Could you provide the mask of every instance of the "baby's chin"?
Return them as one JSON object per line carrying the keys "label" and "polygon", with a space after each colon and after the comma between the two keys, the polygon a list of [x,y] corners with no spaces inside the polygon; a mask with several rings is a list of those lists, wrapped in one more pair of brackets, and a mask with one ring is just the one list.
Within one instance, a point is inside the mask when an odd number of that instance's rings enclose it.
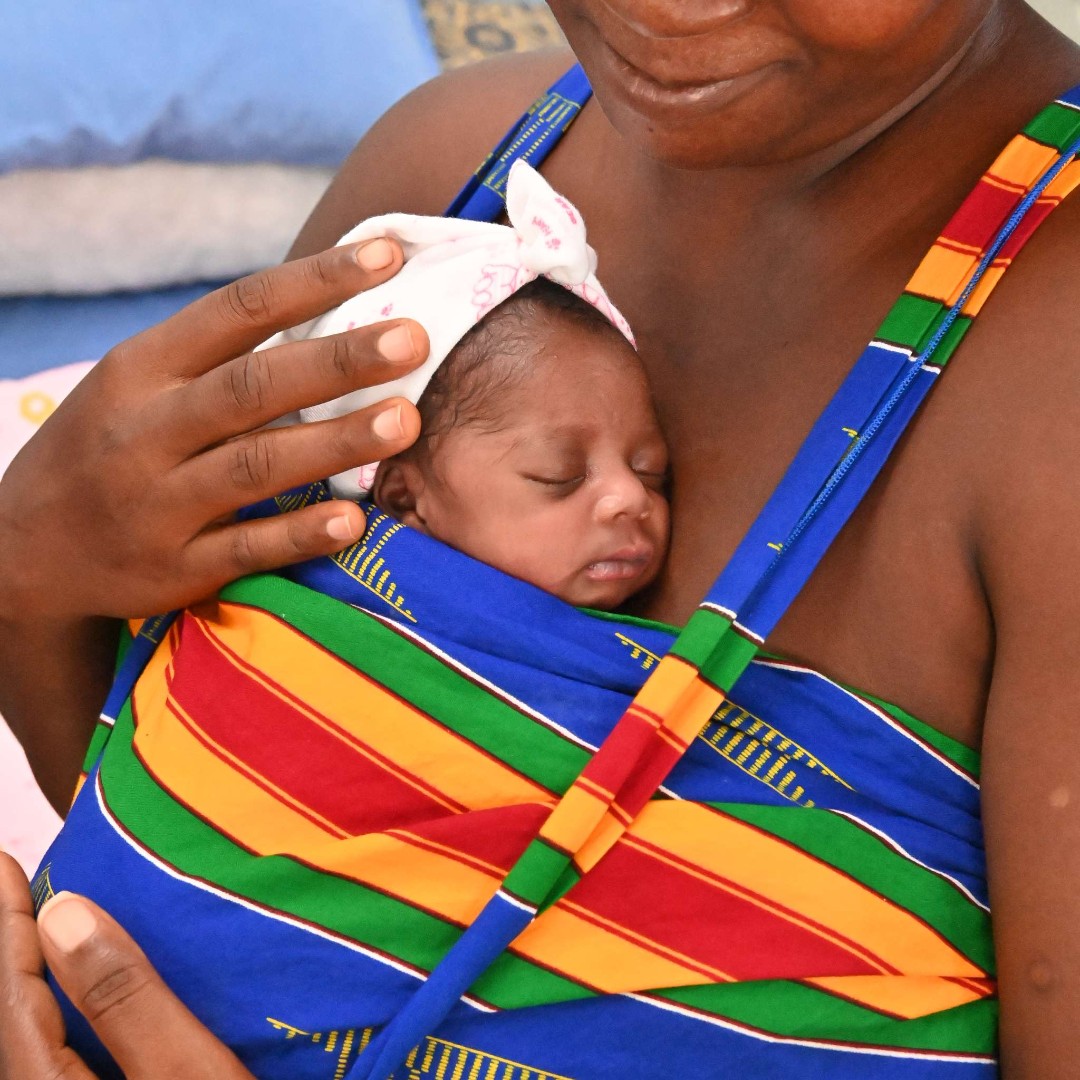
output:
{"label": "baby's chin", "polygon": [[597,580],[582,576],[567,584],[564,588],[551,590],[561,599],[574,606],[604,611],[616,611],[634,595],[648,586],[656,576],[655,569],[651,573],[639,575],[631,579],[625,578],[619,579]]}

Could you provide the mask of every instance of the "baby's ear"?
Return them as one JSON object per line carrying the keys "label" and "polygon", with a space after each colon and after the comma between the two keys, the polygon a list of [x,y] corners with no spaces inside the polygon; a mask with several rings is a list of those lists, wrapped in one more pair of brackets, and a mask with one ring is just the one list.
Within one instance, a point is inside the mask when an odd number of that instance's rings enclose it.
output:
{"label": "baby's ear", "polygon": [[406,525],[427,533],[428,529],[417,507],[417,502],[425,486],[423,474],[417,463],[399,455],[381,462],[376,473],[371,495],[372,500],[380,510]]}

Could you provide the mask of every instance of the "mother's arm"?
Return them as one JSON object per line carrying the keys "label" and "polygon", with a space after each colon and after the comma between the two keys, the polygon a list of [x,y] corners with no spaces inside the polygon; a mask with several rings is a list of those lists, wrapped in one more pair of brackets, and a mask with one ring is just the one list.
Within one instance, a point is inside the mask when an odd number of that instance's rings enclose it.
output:
{"label": "mother's arm", "polygon": [[982,572],[995,625],[995,653],[983,739],[982,795],[994,933],[1000,983],[1002,1076],[1008,1080],[1070,1080],[1077,1075],[1076,1039],[1080,1026],[1080,659],[1080,321],[1075,313],[1080,274],[1075,267],[1075,237],[1080,234],[1080,194],[1071,197],[1034,239],[982,317],[979,340],[986,346],[985,357],[966,353],[957,363],[986,362],[974,375],[967,404],[971,428],[957,432],[969,461],[978,498],[975,531]]}
{"label": "mother's arm", "polygon": [[[415,414],[404,409],[405,432],[386,441],[371,433],[371,412],[316,432],[251,434],[258,425],[302,404],[326,400],[364,384],[397,376],[377,357],[375,342],[383,328],[360,329],[336,342],[295,344],[274,359],[248,351],[276,330],[307,319],[395,272],[400,252],[388,268],[368,271],[345,251],[314,256],[363,218],[391,210],[438,214],[510,123],[569,62],[565,54],[505,59],[445,76],[421,88],[389,113],[360,144],[304,230],[292,255],[313,257],[230,285],[112,350],[31,440],[0,482],[0,710],[24,746],[41,788],[61,813],[68,804],[88,739],[109,683],[118,619],[154,614],[206,595],[234,577],[343,548],[360,520],[356,509],[337,502],[261,525],[231,526],[230,512],[257,498],[397,450],[415,437]],[[414,329],[417,361],[426,348],[422,330]]]}

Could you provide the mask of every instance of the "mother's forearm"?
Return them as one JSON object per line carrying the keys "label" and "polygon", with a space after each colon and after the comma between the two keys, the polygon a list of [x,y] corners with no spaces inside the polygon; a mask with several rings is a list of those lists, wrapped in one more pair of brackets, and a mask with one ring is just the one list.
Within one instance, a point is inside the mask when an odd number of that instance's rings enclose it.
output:
{"label": "mother's forearm", "polygon": [[111,682],[119,624],[113,620],[100,618],[51,623],[35,619],[32,611],[16,612],[0,612],[0,711],[25,751],[38,784],[53,807],[62,815],[67,811],[95,723]]}

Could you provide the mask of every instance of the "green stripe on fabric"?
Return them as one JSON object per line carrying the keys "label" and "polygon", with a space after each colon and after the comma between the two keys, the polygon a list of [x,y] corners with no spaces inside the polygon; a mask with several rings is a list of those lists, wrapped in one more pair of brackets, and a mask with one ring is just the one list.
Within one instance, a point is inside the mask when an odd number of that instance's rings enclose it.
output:
{"label": "green stripe on fabric", "polygon": [[[925,362],[943,368],[955,352],[970,327],[973,320],[967,316],[958,316],[943,337],[931,355],[927,357]],[[928,343],[940,324],[940,320],[927,334],[924,341],[920,342],[918,351],[922,351]]]}
{"label": "green stripe on fabric", "polygon": [[979,753],[918,719],[897,706],[866,692],[848,687],[850,691],[870,701],[918,737],[931,745],[951,762],[978,779],[980,773],[981,757]]}
{"label": "green stripe on fabric", "polygon": [[95,726],[91,739],[84,758],[82,769],[84,773],[90,772],[107,745],[113,729],[111,725],[98,721]]}
{"label": "green stripe on fabric", "polygon": [[672,645],[670,652],[678,656],[700,669],[707,661],[719,642],[733,628],[730,620],[709,609],[700,608],[695,610],[684,629]]}
{"label": "green stripe on fabric", "polygon": [[[130,704],[125,705],[103,759],[101,775],[106,798],[113,813],[132,835],[170,866],[256,903],[342,935],[430,972],[461,934],[459,928],[403,901],[354,882],[303,865],[288,856],[254,856],[193,814],[168,794],[145,770],[132,752],[133,725]],[[499,1008],[516,1008],[593,996],[586,988],[511,954],[503,954],[485,980],[485,997]]]}
{"label": "green stripe on fabric", "polygon": [[555,882],[559,880],[569,863],[567,856],[553,848],[540,838],[532,840],[503,882],[507,891],[533,905],[537,906],[547,897]]}
{"label": "green stripe on fabric", "polygon": [[974,964],[991,975],[995,967],[989,915],[947,881],[885,845],[878,838],[837,813],[817,808],[773,806],[726,803],[708,803],[711,807],[786,841],[824,863],[838,869],[924,921]]}
{"label": "green stripe on fabric", "polygon": [[1080,112],[1056,103],[1050,104],[1041,112],[1023,129],[1023,133],[1031,138],[1059,150],[1064,150],[1066,146],[1074,140],[1080,131]]}
{"label": "green stripe on fabric", "polygon": [[887,315],[877,331],[876,338],[889,343],[917,351],[920,344],[929,338],[937,321],[943,316],[943,305],[937,301],[905,292],[897,301]]}
{"label": "green stripe on fabric", "polygon": [[884,1047],[989,1056],[996,1051],[997,999],[984,999],[912,1020],[897,1020],[810,986],[786,981],[772,980],[673,989],[656,992],[653,996],[772,1033],[793,1038],[831,1040]]}
{"label": "green stripe on fabric", "polygon": [[596,609],[581,608],[577,609],[592,618],[602,621],[634,626],[666,633],[677,636],[682,629],[678,626],[646,618],[613,611],[601,611]]}
{"label": "green stripe on fabric", "polygon": [[733,628],[703,666],[702,671],[707,679],[728,693],[758,653],[757,644],[743,637]]}
{"label": "green stripe on fabric", "polygon": [[590,758],[590,752],[515,709],[373,617],[339,601],[274,575],[261,575],[237,581],[222,591],[220,598],[267,610],[437,721],[552,792],[562,793],[574,781]]}

